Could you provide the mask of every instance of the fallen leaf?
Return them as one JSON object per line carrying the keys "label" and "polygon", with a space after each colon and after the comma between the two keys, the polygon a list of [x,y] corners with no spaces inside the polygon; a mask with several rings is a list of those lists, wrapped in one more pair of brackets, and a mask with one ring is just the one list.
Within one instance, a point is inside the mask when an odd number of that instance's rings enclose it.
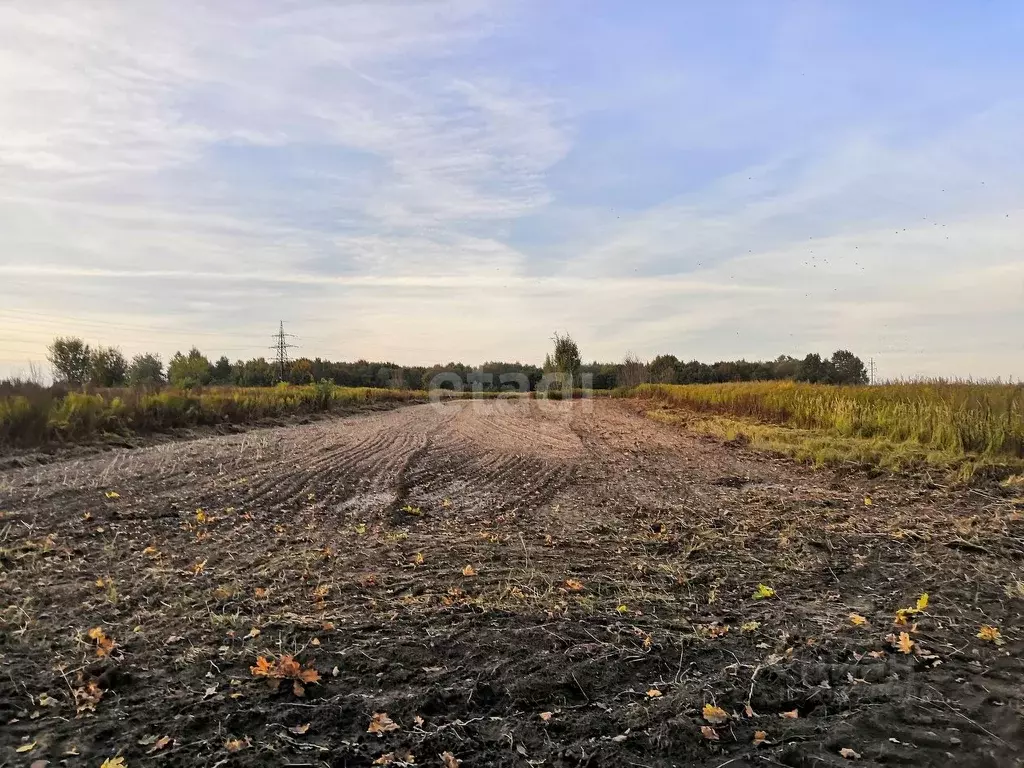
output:
{"label": "fallen leaf", "polygon": [[421,727],[425,724],[425,719],[418,715],[417,714],[414,718],[414,722],[416,726]]}
{"label": "fallen leaf", "polygon": [[713,727],[704,725],[706,726],[700,726],[701,733],[704,739],[712,741],[716,741],[720,740],[719,734],[717,732]]}
{"label": "fallen leaf", "polygon": [[856,626],[862,626],[867,624],[867,620],[864,616],[854,613],[850,613],[849,619],[852,624]]}
{"label": "fallen leaf", "polygon": [[914,643],[907,632],[901,632],[898,639],[897,645],[899,652],[906,654],[910,654],[914,647]]}
{"label": "fallen leaf", "polygon": [[852,749],[844,747],[839,750],[839,754],[844,758],[849,760],[853,760],[860,759],[861,755]]}
{"label": "fallen leaf", "polygon": [[304,735],[310,729],[311,723],[307,722],[307,723],[290,727],[289,730],[292,733],[299,735]]}
{"label": "fallen leaf", "polygon": [[870,497],[866,496],[864,498],[864,505],[867,506],[871,506],[873,503]]}
{"label": "fallen leaf", "polygon": [[230,752],[235,752],[239,751],[247,746],[246,742],[240,739],[228,739],[223,746]]}
{"label": "fallen leaf", "polygon": [[741,626],[741,632],[751,632],[755,631],[761,627],[760,622],[756,621],[746,621]]}
{"label": "fallen leaf", "polygon": [[169,736],[165,736],[156,740],[147,752],[149,754],[162,750],[171,744],[172,740]]}
{"label": "fallen leaf", "polygon": [[916,608],[918,612],[924,611],[927,607],[929,603],[929,596],[927,593],[923,593],[918,599],[916,604]]}
{"label": "fallen leaf", "polygon": [[983,625],[977,634],[977,638],[994,643],[997,645],[1003,645],[1005,642],[1002,637],[999,629],[990,625]]}
{"label": "fallen leaf", "polygon": [[709,704],[705,704],[702,711],[704,719],[713,724],[720,724],[726,722],[729,718],[728,713],[722,708]]}
{"label": "fallen leaf", "polygon": [[109,491],[105,493],[106,498],[111,499],[115,499],[120,498],[120,494],[115,491]]}
{"label": "fallen leaf", "polygon": [[546,722],[552,720],[553,713],[548,711],[544,712],[541,712],[539,716],[541,720]]}
{"label": "fallen leaf", "polygon": [[763,584],[758,584],[756,591],[752,595],[753,599],[758,600],[774,597],[777,593],[774,589]]}
{"label": "fallen leaf", "polygon": [[127,764],[125,758],[120,756],[105,759],[99,768],[127,768]]}
{"label": "fallen leaf", "polygon": [[757,716],[748,702],[744,707],[744,713],[747,718],[753,718]]}
{"label": "fallen leaf", "polygon": [[583,591],[584,587],[583,583],[579,580],[575,579],[566,579],[564,583],[565,588],[570,591],[576,592]]}
{"label": "fallen leaf", "polygon": [[310,645],[317,647],[321,645],[321,641],[317,638],[312,638],[310,642]]}
{"label": "fallen leaf", "polygon": [[425,560],[424,555],[420,552],[418,552],[413,555],[412,560],[415,565],[420,565],[424,564]]}
{"label": "fallen leaf", "polygon": [[617,606],[616,611],[621,614],[626,614],[629,610],[628,606],[624,604],[621,604]]}
{"label": "fallen leaf", "polygon": [[17,747],[15,751],[18,753],[26,753],[31,751],[37,746],[37,742],[33,742],[35,741]]}
{"label": "fallen leaf", "polygon": [[461,761],[455,758],[455,756],[451,753],[446,751],[440,755],[443,767],[444,768],[459,768]]}
{"label": "fallen leaf", "polygon": [[652,688],[647,691],[647,696],[650,698],[657,698],[663,695],[661,691],[655,688]]}
{"label": "fallen leaf", "polygon": [[257,637],[261,634],[261,630],[255,627],[253,627],[245,637],[245,639],[252,639]]}
{"label": "fallen leaf", "polygon": [[399,726],[393,722],[387,713],[373,713],[367,732],[376,734],[379,736],[387,732],[399,730]]}
{"label": "fallen leaf", "polygon": [[790,711],[780,713],[778,717],[785,719],[799,719],[799,711],[795,709]]}
{"label": "fallen leaf", "polygon": [[462,571],[463,576],[470,577],[476,576],[478,574],[475,570],[472,565],[466,565]]}
{"label": "fallen leaf", "polygon": [[753,745],[758,746],[763,743],[764,743],[767,738],[767,732],[759,730],[755,731],[753,739]]}

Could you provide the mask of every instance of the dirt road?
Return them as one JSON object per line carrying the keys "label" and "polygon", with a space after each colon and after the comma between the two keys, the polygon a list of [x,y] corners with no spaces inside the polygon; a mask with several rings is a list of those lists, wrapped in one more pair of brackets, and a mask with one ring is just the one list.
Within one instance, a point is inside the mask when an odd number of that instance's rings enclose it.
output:
{"label": "dirt road", "polygon": [[678,431],[645,418],[629,403],[606,401],[559,403],[494,400],[419,406],[345,419],[123,451],[0,472],[0,764],[90,765],[120,754],[128,765],[405,765],[442,766],[447,752],[464,766],[642,766],[845,765],[857,755],[859,764],[1020,766],[1024,735],[1022,640],[1024,520],[1020,503],[991,492],[955,491],[923,483],[813,470]]}

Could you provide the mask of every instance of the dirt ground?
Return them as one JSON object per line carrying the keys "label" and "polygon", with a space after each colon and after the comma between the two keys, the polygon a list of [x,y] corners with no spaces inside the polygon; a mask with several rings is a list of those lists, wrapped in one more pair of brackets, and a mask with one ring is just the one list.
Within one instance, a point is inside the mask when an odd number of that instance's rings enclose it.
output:
{"label": "dirt ground", "polygon": [[103,453],[0,472],[0,765],[137,765],[420,766],[598,768],[628,766],[1024,765],[1024,503],[995,489],[951,489],[915,480],[811,469],[680,431],[644,418],[629,401],[485,401],[439,404]]}

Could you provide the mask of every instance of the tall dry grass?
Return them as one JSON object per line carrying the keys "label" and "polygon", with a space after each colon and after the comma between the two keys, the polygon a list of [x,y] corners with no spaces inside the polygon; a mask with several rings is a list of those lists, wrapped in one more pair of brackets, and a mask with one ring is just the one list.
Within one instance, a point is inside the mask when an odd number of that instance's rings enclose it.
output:
{"label": "tall dry grass", "polygon": [[423,401],[427,392],[360,387],[351,388],[326,383],[304,386],[285,385],[271,388],[212,387],[201,390],[164,390],[155,393],[126,389],[114,389],[91,393],[72,392],[51,394],[43,391],[0,398],[0,446],[32,447],[54,442],[72,442],[86,440],[105,434],[130,435],[169,431],[174,429],[223,424],[241,424],[288,416],[326,412],[381,403]]}
{"label": "tall dry grass", "polygon": [[841,437],[878,438],[897,443],[913,443],[929,449],[951,453],[1020,458],[1024,457],[1024,385],[963,383],[938,381],[872,386],[832,386],[786,382],[680,385],[647,384],[632,390],[635,395],[707,413],[750,418],[767,423],[828,432]]}

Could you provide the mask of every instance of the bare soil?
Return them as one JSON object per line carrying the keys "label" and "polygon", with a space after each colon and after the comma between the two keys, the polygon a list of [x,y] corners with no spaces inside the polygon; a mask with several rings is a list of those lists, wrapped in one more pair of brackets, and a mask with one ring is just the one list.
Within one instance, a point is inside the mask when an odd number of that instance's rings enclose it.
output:
{"label": "bare soil", "polygon": [[[920,481],[814,470],[658,424],[619,401],[459,401],[88,455],[0,472],[0,764],[98,765],[120,755],[128,765],[430,765],[499,766],[571,768],[621,766],[1024,765],[1024,621],[1024,504],[997,491],[942,488]],[[284,655],[319,673],[318,682],[271,681],[252,672],[261,656],[275,668]],[[368,733],[374,713],[386,713],[398,729]],[[922,592],[929,604],[897,626],[896,610],[915,607]],[[999,628],[998,639],[978,638],[982,625]],[[759,584],[775,595],[755,600]]]}

